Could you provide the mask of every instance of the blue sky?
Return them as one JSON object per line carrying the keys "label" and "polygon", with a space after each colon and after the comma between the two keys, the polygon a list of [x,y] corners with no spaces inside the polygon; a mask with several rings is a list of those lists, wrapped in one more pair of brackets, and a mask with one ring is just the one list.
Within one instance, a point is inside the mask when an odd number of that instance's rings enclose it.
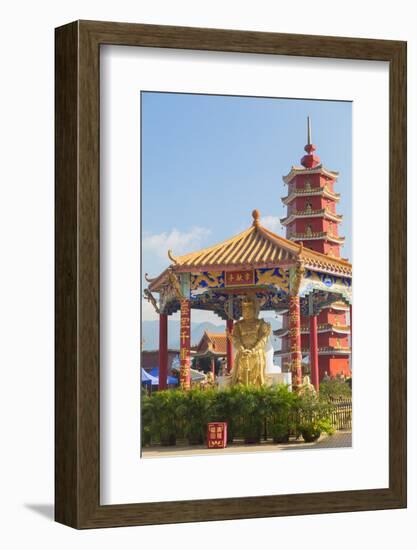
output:
{"label": "blue sky", "polygon": [[[181,94],[142,92],[141,97],[142,126],[141,130],[142,146],[142,250],[143,272],[155,276],[170,263],[165,251],[170,247],[177,256],[210,245],[230,237],[248,227],[252,223],[251,212],[255,207],[260,211],[264,224],[279,234],[285,236],[284,229],[279,223],[279,218],[285,215],[286,209],[279,199],[287,193],[281,177],[290,171],[292,165],[299,165],[306,139],[306,119],[309,114],[312,122],[312,141],[317,147],[317,152],[326,168],[341,172],[335,189],[342,194],[337,211],[345,216],[339,232],[347,238],[342,251],[342,257],[351,257],[351,185],[352,163],[352,106],[350,102]],[[143,307],[143,319],[155,318],[147,304]]]}

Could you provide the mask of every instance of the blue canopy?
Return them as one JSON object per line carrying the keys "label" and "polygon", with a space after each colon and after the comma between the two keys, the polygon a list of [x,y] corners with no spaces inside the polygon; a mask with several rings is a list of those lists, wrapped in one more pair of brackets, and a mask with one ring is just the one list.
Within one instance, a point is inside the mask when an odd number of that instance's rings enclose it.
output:
{"label": "blue canopy", "polygon": [[[152,386],[159,385],[159,371],[158,367],[154,367],[149,373],[142,368],[142,376],[141,374],[142,383],[152,385]],[[167,385],[177,385],[178,381],[176,377],[171,376],[167,376]]]}
{"label": "blue canopy", "polygon": [[[155,367],[150,370],[149,374],[158,380],[158,384],[159,382],[159,368],[157,367]],[[177,385],[178,383],[178,379],[175,377],[167,375],[167,384],[170,385]]]}

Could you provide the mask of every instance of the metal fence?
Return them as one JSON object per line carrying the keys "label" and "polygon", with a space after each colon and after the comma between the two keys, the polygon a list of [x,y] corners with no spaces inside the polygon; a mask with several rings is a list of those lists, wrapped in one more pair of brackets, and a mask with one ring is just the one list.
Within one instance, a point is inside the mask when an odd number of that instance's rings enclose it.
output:
{"label": "metal fence", "polygon": [[333,426],[337,430],[347,430],[352,429],[352,399],[339,399],[337,400],[332,400],[332,407],[331,418]]}

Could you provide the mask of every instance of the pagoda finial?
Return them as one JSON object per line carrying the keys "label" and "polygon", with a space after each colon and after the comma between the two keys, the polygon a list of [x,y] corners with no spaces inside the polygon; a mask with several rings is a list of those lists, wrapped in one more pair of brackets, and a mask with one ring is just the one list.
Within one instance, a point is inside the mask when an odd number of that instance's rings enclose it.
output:
{"label": "pagoda finial", "polygon": [[311,123],[310,116],[307,116],[307,143],[304,148],[307,154],[301,160],[301,164],[306,168],[313,168],[320,164],[320,158],[313,153],[316,149],[315,145],[311,143]]}
{"label": "pagoda finial", "polygon": [[260,213],[259,210],[255,209],[252,212],[253,222],[252,226],[258,226],[259,224]]}

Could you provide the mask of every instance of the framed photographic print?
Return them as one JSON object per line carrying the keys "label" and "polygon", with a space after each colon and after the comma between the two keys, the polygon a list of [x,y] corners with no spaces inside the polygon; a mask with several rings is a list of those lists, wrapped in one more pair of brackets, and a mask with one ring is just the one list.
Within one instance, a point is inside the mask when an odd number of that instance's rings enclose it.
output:
{"label": "framed photographic print", "polygon": [[90,528],[397,508],[406,507],[406,46],[405,42],[99,22],[77,21],[56,29],[56,521],[78,528]]}

